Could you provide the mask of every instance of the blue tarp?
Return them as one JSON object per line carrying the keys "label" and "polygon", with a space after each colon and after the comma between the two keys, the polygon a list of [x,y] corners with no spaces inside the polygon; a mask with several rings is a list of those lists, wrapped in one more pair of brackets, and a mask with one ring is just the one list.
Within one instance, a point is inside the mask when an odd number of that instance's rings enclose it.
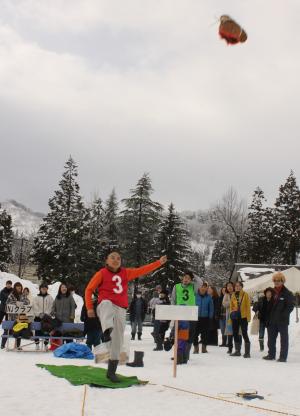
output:
{"label": "blue tarp", "polygon": [[58,357],[59,358],[68,358],[72,359],[75,358],[86,359],[90,359],[90,360],[94,359],[94,355],[93,354],[88,346],[84,344],[80,344],[72,342],[72,343],[63,344],[63,345],[58,348],[54,350],[54,356]]}

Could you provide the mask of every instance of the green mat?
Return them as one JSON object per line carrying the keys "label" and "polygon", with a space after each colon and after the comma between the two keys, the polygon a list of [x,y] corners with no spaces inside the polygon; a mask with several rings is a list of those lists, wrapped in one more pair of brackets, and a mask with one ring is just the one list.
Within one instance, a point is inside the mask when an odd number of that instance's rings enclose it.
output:
{"label": "green mat", "polygon": [[140,385],[147,384],[147,382],[139,380],[136,376],[128,377],[123,376],[118,374],[120,381],[119,383],[112,383],[106,376],[106,369],[98,368],[90,366],[84,366],[66,365],[58,366],[54,365],[36,364],[38,367],[47,369],[54,376],[67,379],[71,384],[76,385],[83,385],[87,384],[96,387],[120,388],[124,388],[129,387],[133,385]]}

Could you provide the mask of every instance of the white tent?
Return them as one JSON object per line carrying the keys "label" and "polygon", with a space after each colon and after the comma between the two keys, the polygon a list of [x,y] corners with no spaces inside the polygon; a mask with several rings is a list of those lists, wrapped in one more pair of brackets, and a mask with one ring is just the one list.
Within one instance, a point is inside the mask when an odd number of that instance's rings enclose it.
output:
{"label": "white tent", "polygon": [[[262,276],[258,278],[250,279],[244,283],[244,290],[250,293],[260,292],[264,290],[268,287],[274,287],[272,279],[274,273],[270,273]],[[296,292],[300,292],[300,270],[294,267],[281,271],[286,276],[286,281],[285,285],[288,289],[294,293]]]}

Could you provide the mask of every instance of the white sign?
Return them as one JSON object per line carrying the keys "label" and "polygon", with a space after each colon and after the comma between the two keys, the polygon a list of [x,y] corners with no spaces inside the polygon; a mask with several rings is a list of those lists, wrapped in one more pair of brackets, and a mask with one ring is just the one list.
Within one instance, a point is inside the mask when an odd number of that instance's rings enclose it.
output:
{"label": "white sign", "polygon": [[25,314],[28,316],[33,316],[32,305],[26,305],[22,304],[18,305],[14,304],[6,304],[6,313],[11,314],[19,315],[20,314]]}
{"label": "white sign", "polygon": [[176,320],[197,321],[198,319],[198,306],[172,305],[156,305],[155,310],[155,320]]}

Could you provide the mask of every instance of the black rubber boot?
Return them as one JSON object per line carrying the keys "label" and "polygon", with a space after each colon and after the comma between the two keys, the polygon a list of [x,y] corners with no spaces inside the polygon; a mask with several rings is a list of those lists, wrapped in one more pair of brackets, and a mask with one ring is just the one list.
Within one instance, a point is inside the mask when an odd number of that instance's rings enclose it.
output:
{"label": "black rubber boot", "polygon": [[271,360],[269,361],[274,360],[275,360],[275,357],[271,357],[268,353],[268,355],[263,357],[264,360]]}
{"label": "black rubber boot", "polygon": [[261,340],[260,338],[259,343],[260,347],[260,351],[264,351],[264,340]]}
{"label": "black rubber boot", "polygon": [[218,346],[221,347],[226,347],[227,346],[226,343],[227,338],[224,334],[222,337],[222,343]]}
{"label": "black rubber boot", "polygon": [[229,335],[228,338],[228,349],[227,353],[230,354],[232,353],[233,347],[233,340],[232,335]]}
{"label": "black rubber boot", "polygon": [[138,340],[141,340],[142,332],[138,332]]}
{"label": "black rubber boot", "polygon": [[144,355],[144,352],[142,351],[134,351],[134,361],[130,363],[128,363],[125,365],[132,367],[144,367],[143,359]]}
{"label": "black rubber boot", "polygon": [[111,341],[111,337],[110,335],[113,329],[114,328],[110,328],[106,329],[103,333],[102,338],[102,340],[104,343],[107,342]]}
{"label": "black rubber boot", "polygon": [[156,340],[156,347],[152,350],[155,351],[162,351],[163,349],[163,341],[161,337],[159,335]]}
{"label": "black rubber boot", "polygon": [[113,383],[117,383],[121,381],[120,380],[116,375],[116,371],[118,364],[119,361],[117,360],[110,360],[108,361],[107,378],[110,379]]}
{"label": "black rubber boot", "polygon": [[190,357],[190,352],[192,344],[191,343],[187,343],[186,348],[186,358],[187,362],[189,361]]}
{"label": "black rubber boot", "polygon": [[135,336],[136,334],[135,333],[131,333],[131,340],[135,340]]}
{"label": "black rubber boot", "polygon": [[193,355],[194,354],[199,354],[199,345],[194,345]]}
{"label": "black rubber boot", "polygon": [[235,343],[235,352],[230,354],[230,356],[241,356],[241,344],[239,343]]}
{"label": "black rubber boot", "polygon": [[245,343],[245,352],[243,356],[245,358],[250,358],[250,350],[251,344],[249,343]]}
{"label": "black rubber boot", "polygon": [[177,354],[177,362],[178,366],[180,364],[185,364],[186,362],[183,351],[178,351]]}

